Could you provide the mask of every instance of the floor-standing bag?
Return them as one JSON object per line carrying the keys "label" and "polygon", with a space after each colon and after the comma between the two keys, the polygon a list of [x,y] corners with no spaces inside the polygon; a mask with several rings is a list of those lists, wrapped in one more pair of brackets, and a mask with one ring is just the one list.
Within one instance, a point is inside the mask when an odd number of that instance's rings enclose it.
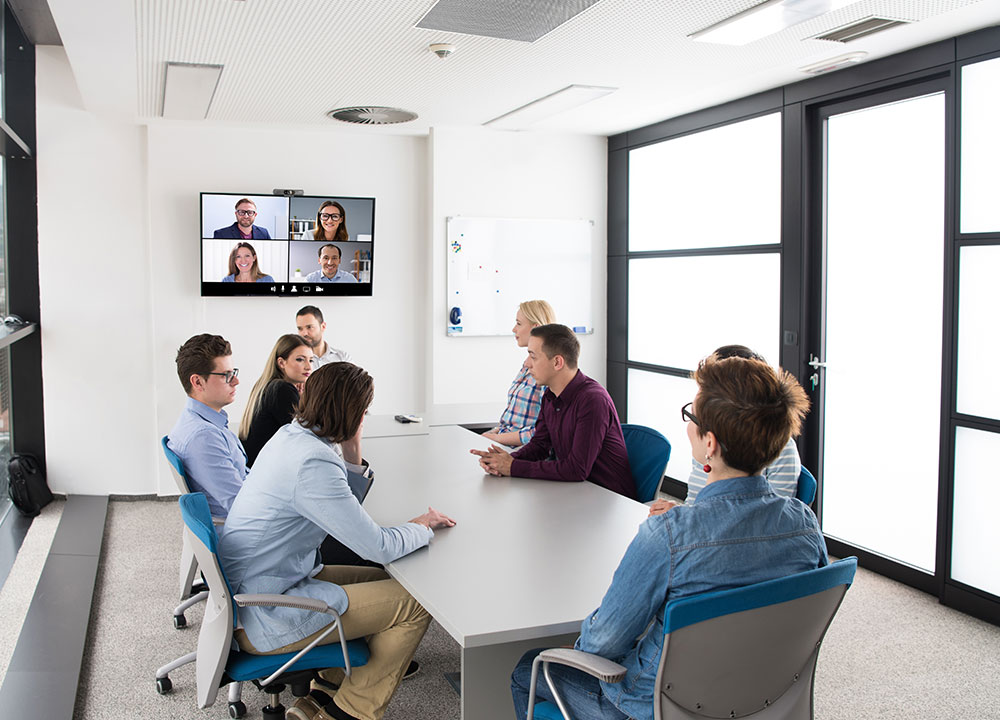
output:
{"label": "floor-standing bag", "polygon": [[10,499],[18,510],[27,517],[36,517],[43,507],[53,500],[53,495],[49,489],[43,472],[37,459],[32,454],[14,454],[8,462],[9,484],[8,491]]}

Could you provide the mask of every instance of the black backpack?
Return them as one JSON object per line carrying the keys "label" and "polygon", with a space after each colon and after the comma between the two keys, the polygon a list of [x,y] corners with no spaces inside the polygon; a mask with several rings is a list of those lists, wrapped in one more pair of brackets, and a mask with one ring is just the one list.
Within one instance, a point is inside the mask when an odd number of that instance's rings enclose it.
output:
{"label": "black backpack", "polygon": [[47,485],[46,479],[37,459],[32,454],[15,454],[10,459],[8,463],[9,482],[8,493],[11,500],[17,509],[25,516],[34,517],[38,515],[42,508],[53,500],[53,496]]}

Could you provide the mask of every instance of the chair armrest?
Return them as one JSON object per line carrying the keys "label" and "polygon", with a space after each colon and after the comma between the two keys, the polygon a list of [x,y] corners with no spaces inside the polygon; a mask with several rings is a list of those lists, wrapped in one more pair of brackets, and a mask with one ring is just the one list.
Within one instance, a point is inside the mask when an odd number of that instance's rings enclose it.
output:
{"label": "chair armrest", "polygon": [[543,662],[556,663],[575,668],[603,681],[613,683],[620,682],[627,672],[625,667],[604,657],[573,649],[565,648],[555,648],[546,650],[539,654],[538,659]]}
{"label": "chair armrest", "polygon": [[276,594],[237,594],[233,598],[238,607],[259,606],[285,607],[294,608],[329,614],[330,608],[325,602],[314,598]]}

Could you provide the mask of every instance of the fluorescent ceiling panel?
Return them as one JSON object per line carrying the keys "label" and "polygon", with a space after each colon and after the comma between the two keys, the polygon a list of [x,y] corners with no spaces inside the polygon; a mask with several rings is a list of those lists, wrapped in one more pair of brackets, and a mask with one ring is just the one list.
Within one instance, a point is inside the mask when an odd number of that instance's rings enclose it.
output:
{"label": "fluorescent ceiling panel", "polygon": [[745,45],[803,22],[853,4],[859,0],[767,0],[758,5],[689,36],[693,40],[709,43],[731,45]]}
{"label": "fluorescent ceiling panel", "polygon": [[579,106],[614,92],[618,88],[597,86],[572,85],[484,123],[488,127],[507,130],[521,130],[536,122]]}
{"label": "fluorescent ceiling panel", "polygon": [[206,118],[224,66],[218,65],[179,63],[168,62],[166,66],[163,101],[161,114],[164,118],[190,120],[198,120]]}

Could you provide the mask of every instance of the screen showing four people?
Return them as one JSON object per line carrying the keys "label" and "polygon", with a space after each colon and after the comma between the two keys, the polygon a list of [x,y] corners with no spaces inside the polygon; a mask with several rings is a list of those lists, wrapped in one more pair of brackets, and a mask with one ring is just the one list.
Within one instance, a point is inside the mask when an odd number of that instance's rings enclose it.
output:
{"label": "screen showing four people", "polygon": [[321,294],[339,296],[370,296],[372,292],[375,199],[343,196],[285,196],[226,193],[201,193],[201,296]]}

